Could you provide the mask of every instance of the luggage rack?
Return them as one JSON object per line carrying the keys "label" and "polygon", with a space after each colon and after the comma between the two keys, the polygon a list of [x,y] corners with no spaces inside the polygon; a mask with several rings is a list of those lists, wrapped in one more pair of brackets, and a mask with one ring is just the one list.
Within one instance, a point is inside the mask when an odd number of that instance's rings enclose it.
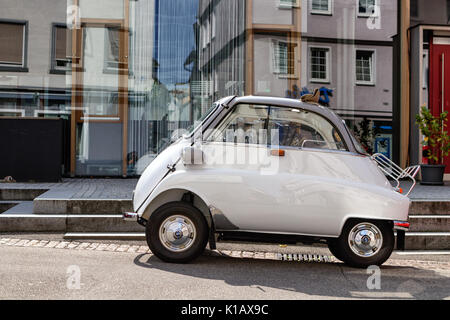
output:
{"label": "luggage rack", "polygon": [[416,165],[408,167],[404,169],[400,167],[387,157],[383,154],[379,153],[375,153],[371,157],[377,164],[379,169],[387,176],[391,178],[396,182],[396,186],[394,187],[396,191],[400,191],[400,179],[411,179],[412,183],[411,187],[405,195],[408,196],[416,185],[415,175],[416,176],[420,169],[420,165]]}

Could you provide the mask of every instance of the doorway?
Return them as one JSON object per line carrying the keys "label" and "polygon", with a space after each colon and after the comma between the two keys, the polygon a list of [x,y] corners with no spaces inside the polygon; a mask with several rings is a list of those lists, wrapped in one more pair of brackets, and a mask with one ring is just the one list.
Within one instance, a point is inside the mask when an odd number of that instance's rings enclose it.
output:
{"label": "doorway", "polygon": [[[431,110],[435,116],[443,112],[448,111],[450,115],[450,37],[434,37],[430,46],[430,67],[429,82],[430,86],[429,95],[429,104]],[[450,156],[444,157],[443,162],[446,166],[445,174],[450,173]],[[447,121],[447,127],[449,124]]]}

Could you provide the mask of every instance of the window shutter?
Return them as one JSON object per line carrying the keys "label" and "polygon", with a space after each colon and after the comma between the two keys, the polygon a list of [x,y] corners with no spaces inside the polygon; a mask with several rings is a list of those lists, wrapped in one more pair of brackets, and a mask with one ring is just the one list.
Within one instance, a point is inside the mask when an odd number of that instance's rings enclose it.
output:
{"label": "window shutter", "polygon": [[3,45],[0,45],[0,63],[6,64],[19,65],[23,65],[23,56],[24,34],[24,25],[22,24],[0,23],[0,43]]}

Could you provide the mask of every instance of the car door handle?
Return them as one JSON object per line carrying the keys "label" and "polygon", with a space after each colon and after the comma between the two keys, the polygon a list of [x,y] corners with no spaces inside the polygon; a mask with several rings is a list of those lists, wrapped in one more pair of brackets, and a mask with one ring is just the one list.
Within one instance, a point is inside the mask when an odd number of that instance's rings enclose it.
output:
{"label": "car door handle", "polygon": [[276,156],[281,157],[285,156],[285,150],[279,149],[271,149],[270,155],[271,154],[272,156]]}

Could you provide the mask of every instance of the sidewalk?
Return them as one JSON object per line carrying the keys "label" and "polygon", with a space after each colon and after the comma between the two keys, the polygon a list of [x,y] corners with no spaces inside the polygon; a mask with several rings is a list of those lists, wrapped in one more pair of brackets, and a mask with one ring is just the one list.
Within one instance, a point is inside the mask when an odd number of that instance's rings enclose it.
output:
{"label": "sidewalk", "polygon": [[[47,190],[39,196],[39,198],[58,199],[85,199],[89,200],[100,199],[110,199],[131,200],[133,191],[137,183],[138,178],[128,179],[109,179],[103,178],[99,179],[77,178],[65,178],[61,183],[0,183],[0,190]],[[410,195],[411,200],[433,200],[450,201],[450,182],[446,182],[444,186],[426,186],[422,185],[418,182]],[[406,191],[410,185],[408,182],[403,182],[402,186]]]}
{"label": "sidewalk", "polygon": [[58,183],[0,183],[0,190],[43,190],[47,190],[38,197],[44,198],[61,199],[122,199],[131,200],[133,191],[138,179],[108,179],[104,178],[100,179],[76,178],[65,178],[62,182]]}

